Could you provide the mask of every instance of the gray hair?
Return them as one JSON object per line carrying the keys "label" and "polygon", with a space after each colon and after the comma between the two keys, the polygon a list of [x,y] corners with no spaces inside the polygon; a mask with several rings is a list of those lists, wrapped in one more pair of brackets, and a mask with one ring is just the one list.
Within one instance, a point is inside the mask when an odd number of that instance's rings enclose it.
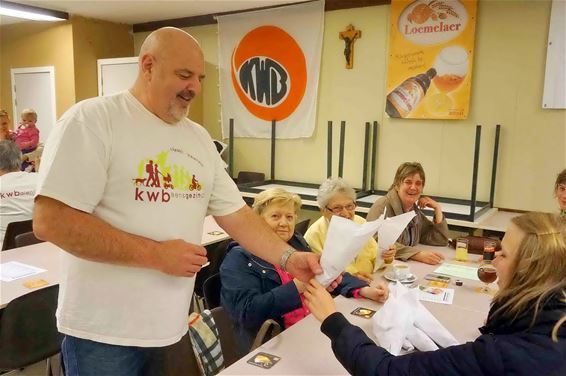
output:
{"label": "gray hair", "polygon": [[19,171],[22,161],[22,154],[19,148],[16,143],[10,140],[2,140],[0,143],[0,170],[7,172]]}
{"label": "gray hair", "polygon": [[327,205],[330,200],[338,193],[342,193],[348,196],[355,202],[356,200],[356,194],[353,188],[346,182],[341,178],[329,178],[320,185],[318,190],[317,197],[317,202],[320,209],[324,209]]}

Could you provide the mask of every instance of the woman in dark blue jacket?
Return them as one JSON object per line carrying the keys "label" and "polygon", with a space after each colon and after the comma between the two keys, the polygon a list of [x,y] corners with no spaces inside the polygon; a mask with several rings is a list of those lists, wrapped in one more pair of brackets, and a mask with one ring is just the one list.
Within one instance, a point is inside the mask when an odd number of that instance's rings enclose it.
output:
{"label": "woman in dark blue jacket", "polygon": [[485,326],[480,329],[482,335],[473,342],[429,352],[415,352],[401,356],[394,356],[374,343],[360,328],[349,323],[342,314],[337,312],[333,300],[314,279],[307,288],[305,295],[309,309],[322,323],[321,329],[331,340],[334,353],[343,366],[353,375],[523,375],[566,375],[566,267],[566,218],[544,213],[529,213],[514,219],[502,242],[502,248],[494,262],[498,275],[499,292],[494,299]]}
{"label": "woman in dark blue jacket", "polygon": [[[232,243],[220,269],[222,285],[221,296],[221,304],[234,321],[242,356],[247,353],[262,323],[268,319],[275,319],[284,329],[298,321],[308,313],[302,295],[306,285],[285,272],[277,266],[253,255],[236,243]],[[310,248],[299,233],[294,232],[295,223],[301,202],[298,196],[279,188],[262,191],[255,199],[253,208],[279,236],[297,250],[310,252]],[[374,287],[344,272],[342,281],[334,291],[347,297],[363,297],[382,302],[387,298],[388,291],[385,284]]]}

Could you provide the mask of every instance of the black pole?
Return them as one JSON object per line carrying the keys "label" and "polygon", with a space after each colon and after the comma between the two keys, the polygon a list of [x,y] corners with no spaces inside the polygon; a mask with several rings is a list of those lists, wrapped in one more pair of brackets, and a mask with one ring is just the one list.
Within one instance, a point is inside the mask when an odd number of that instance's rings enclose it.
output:
{"label": "black pole", "polygon": [[345,137],[345,128],[346,122],[341,120],[340,139],[339,160],[339,167],[338,176],[341,177],[343,176],[344,151]]}
{"label": "black pole", "polygon": [[367,188],[367,181],[368,159],[369,157],[368,152],[369,146],[369,142],[370,134],[369,136],[370,128],[370,122],[366,122],[365,125],[365,129],[364,150],[364,157],[363,170],[362,187],[362,191],[366,192]]}
{"label": "black pole", "polygon": [[494,207],[494,201],[495,187],[497,170],[498,154],[499,147],[500,131],[500,124],[496,124],[494,148],[493,154],[492,171],[491,179],[490,196],[490,207]]}
{"label": "black pole", "polygon": [[275,149],[276,129],[276,120],[272,120],[271,144],[271,172],[270,179],[273,180],[275,179]]}
{"label": "black pole", "polygon": [[330,178],[332,174],[332,121],[328,121],[328,132],[327,159],[327,178]]}
{"label": "black pole", "polygon": [[474,155],[473,167],[472,186],[470,203],[471,207],[470,208],[470,212],[469,221],[472,222],[474,221],[476,204],[477,182],[478,169],[480,148],[481,136],[481,125],[477,125],[476,128],[475,142]]}
{"label": "black pole", "polygon": [[233,172],[233,168],[234,162],[233,164],[234,152],[234,119],[230,117],[229,122],[229,161],[228,170],[230,177],[234,178]]}
{"label": "black pole", "polygon": [[370,189],[373,193],[375,189],[375,185],[376,165],[377,151],[378,129],[379,125],[377,121],[373,121],[372,143],[372,148],[371,171],[371,176]]}

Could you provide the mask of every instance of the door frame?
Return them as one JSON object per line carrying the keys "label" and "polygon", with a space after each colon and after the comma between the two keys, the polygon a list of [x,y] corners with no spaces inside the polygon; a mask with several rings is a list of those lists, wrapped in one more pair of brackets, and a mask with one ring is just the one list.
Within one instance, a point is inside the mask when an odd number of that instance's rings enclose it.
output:
{"label": "door frame", "polygon": [[54,127],[57,119],[56,104],[55,77],[55,66],[43,66],[41,67],[15,68],[10,69],[11,81],[11,86],[13,114],[13,130],[16,130],[19,122],[19,115],[17,112],[17,100],[15,78],[16,74],[37,73],[49,73],[49,79],[51,95],[51,105],[53,113],[53,121],[52,123]]}
{"label": "door frame", "polygon": [[132,57],[114,58],[98,59],[97,62],[98,88],[98,96],[103,96],[102,90],[103,88],[103,83],[102,70],[103,66],[108,65],[116,65],[125,64],[138,63],[138,56]]}

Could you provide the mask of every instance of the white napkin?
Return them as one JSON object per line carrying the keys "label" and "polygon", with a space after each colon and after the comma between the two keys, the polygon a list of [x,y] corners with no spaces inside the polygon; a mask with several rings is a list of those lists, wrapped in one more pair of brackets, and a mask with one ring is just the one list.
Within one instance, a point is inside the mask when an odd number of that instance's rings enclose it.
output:
{"label": "white napkin", "polygon": [[[378,230],[378,247],[381,252],[387,251],[390,246],[394,244],[410,222],[416,215],[414,210],[403,214],[387,218],[385,218],[387,208],[386,207],[384,213],[378,218],[384,221]],[[374,272],[376,272],[381,267],[381,263],[377,262],[375,263]]]}
{"label": "white napkin", "polygon": [[416,289],[409,289],[398,282],[390,285],[390,295],[388,300],[380,310],[373,316],[373,331],[381,346],[394,355],[399,355],[402,348],[409,351],[415,348],[422,351],[429,351],[438,349],[438,345],[445,347],[460,344],[445,327],[418,301]]}
{"label": "white napkin", "polygon": [[337,216],[333,216],[330,223],[322,253],[320,263],[323,270],[323,273],[316,276],[316,280],[324,286],[327,286],[340,275],[348,264],[350,264],[360,250],[369,240],[382,224],[384,219],[379,219],[362,224],[358,224],[348,219]]}

